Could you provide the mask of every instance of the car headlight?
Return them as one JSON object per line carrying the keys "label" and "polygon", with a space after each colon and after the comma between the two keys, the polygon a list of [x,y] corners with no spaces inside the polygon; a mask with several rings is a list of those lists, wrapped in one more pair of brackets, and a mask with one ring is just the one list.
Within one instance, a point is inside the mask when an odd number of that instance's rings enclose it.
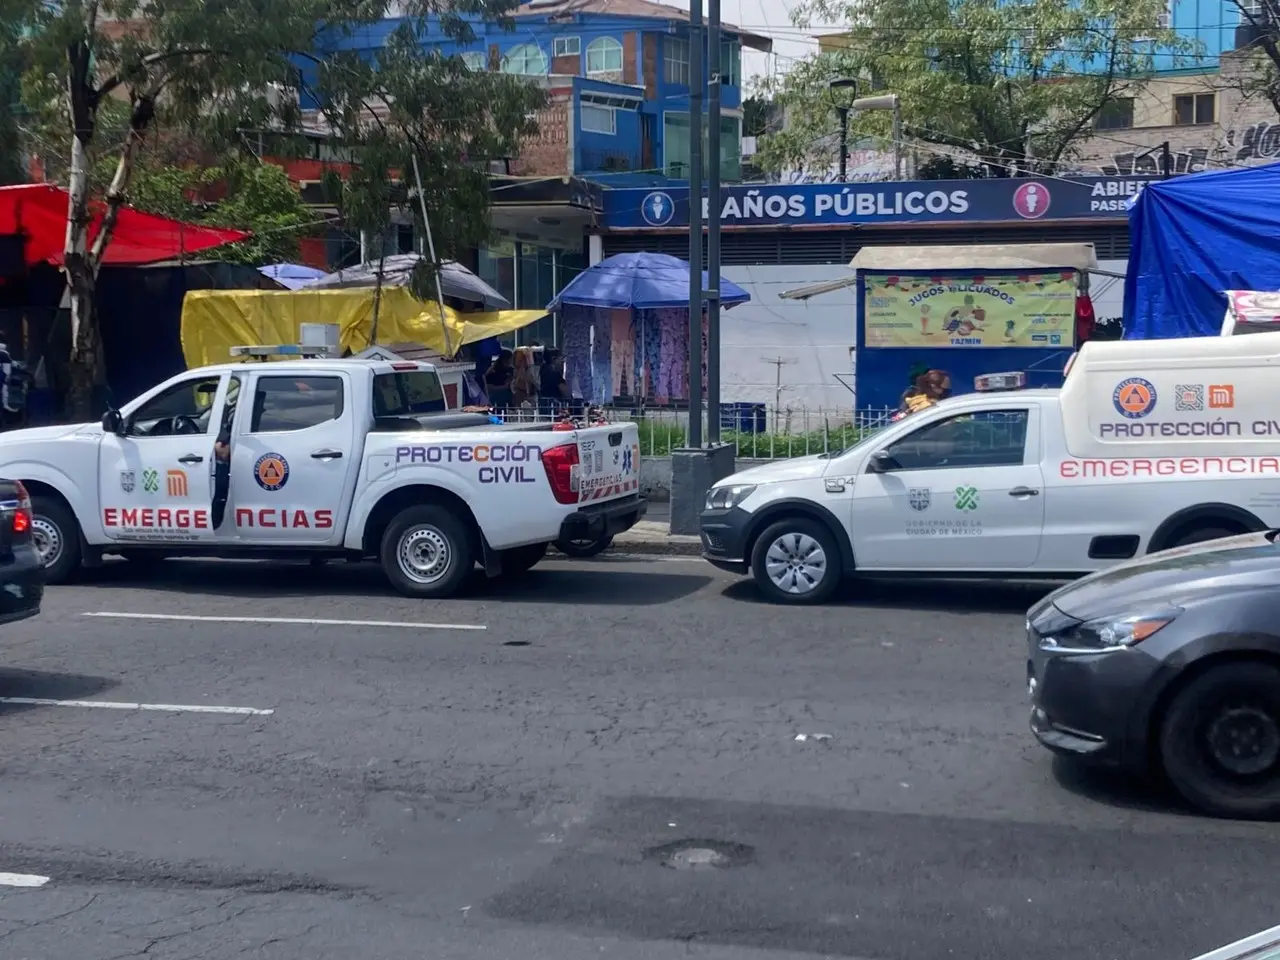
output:
{"label": "car headlight", "polygon": [[709,510],[731,509],[737,506],[753,493],[756,488],[756,485],[725,485],[712,488],[706,495],[705,508]]}
{"label": "car headlight", "polygon": [[1174,620],[1182,611],[1178,608],[1166,608],[1142,614],[1099,618],[1082,623],[1058,637],[1046,637],[1042,645],[1049,649],[1078,649],[1091,651],[1131,647],[1150,638]]}

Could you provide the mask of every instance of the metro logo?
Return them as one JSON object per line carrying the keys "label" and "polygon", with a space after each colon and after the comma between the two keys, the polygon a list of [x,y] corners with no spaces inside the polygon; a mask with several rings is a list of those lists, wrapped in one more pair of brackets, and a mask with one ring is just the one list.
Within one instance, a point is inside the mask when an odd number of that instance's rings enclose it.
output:
{"label": "metro logo", "polygon": [[109,528],[172,530],[202,530],[210,528],[208,511],[204,509],[134,508],[118,508],[108,507],[103,509],[103,526]]}
{"label": "metro logo", "polygon": [[264,508],[260,509],[236,508],[235,525],[240,528],[289,529],[331,529],[333,525],[333,510],[325,510],[306,511],[301,509],[279,508]]}

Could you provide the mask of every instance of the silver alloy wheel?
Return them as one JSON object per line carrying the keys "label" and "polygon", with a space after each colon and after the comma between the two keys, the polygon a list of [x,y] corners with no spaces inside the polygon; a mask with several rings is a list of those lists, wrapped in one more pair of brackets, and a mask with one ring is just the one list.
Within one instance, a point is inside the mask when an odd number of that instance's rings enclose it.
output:
{"label": "silver alloy wheel", "polygon": [[420,524],[409,528],[402,533],[397,552],[398,565],[402,573],[413,582],[425,585],[435,583],[447,574],[453,561],[449,539],[435,526],[428,524]]}
{"label": "silver alloy wheel", "polygon": [[32,522],[32,540],[43,565],[47,567],[52,566],[60,559],[64,546],[63,536],[60,528],[46,517],[36,515]]}
{"label": "silver alloy wheel", "polygon": [[821,544],[812,536],[802,533],[787,533],[775,539],[770,545],[765,556],[765,568],[770,579],[778,589],[788,594],[803,595],[810,593],[821,584],[827,572],[827,558]]}

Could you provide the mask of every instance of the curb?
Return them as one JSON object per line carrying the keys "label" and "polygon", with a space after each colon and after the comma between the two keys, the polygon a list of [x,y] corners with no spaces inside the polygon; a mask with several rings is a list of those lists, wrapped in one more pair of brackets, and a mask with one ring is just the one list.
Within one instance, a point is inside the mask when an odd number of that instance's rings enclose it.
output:
{"label": "curb", "polygon": [[[620,540],[615,539],[613,545],[598,556],[603,557],[628,555],[701,557],[701,542],[695,539],[691,542],[651,539]],[[549,559],[564,560],[576,559],[560,553],[554,550],[549,555]]]}
{"label": "curb", "polygon": [[702,556],[702,547],[700,538],[692,538],[691,540],[617,539],[606,553],[681,556]]}

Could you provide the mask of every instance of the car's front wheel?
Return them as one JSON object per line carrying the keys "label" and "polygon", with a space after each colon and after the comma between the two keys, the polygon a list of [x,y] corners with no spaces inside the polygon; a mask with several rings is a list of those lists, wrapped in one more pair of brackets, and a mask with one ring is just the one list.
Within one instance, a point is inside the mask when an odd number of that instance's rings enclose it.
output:
{"label": "car's front wheel", "polygon": [[842,562],[836,540],[824,525],[806,517],[792,517],[778,521],[764,530],[755,542],[751,562],[753,577],[764,596],[772,602],[790,604],[816,604],[828,599],[837,587],[843,575]]}
{"label": "car's front wheel", "polygon": [[46,496],[32,496],[32,541],[45,568],[46,582],[50,584],[64,583],[71,579],[79,569],[81,562],[81,546],[80,529],[74,513],[58,498]]}
{"label": "car's front wheel", "polygon": [[1236,661],[1211,668],[1193,680],[1176,695],[1165,714],[1159,733],[1159,747],[1165,773],[1179,793],[1196,808],[1217,816],[1242,819],[1280,819],[1280,670],[1266,662]]}

